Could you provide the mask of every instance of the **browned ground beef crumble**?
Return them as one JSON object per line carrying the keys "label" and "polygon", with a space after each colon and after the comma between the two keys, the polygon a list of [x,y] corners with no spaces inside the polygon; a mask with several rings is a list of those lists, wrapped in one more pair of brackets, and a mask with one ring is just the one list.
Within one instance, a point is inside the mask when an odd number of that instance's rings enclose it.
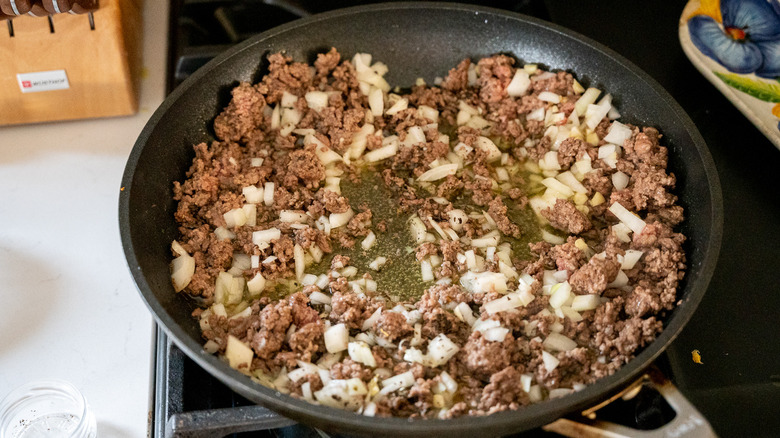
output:
{"label": "browned ground beef crumble", "polygon": [[[530,70],[531,83],[523,96],[509,96],[506,91],[518,68],[514,59],[502,55],[458,64],[437,86],[416,85],[407,96],[408,108],[374,117],[354,66],[334,49],[318,56],[313,68],[281,54],[269,55],[269,73],[257,84],[242,83],[233,90],[231,102],[214,121],[215,141],[194,146],[195,158],[184,182],[174,184],[181,246],[194,258],[196,269],[184,292],[202,300],[202,308],[194,311],[213,350],[224,353],[231,335],[252,349],[254,359],[241,370],[298,398],[322,389],[328,380],[358,379],[366,384],[373,403],[370,411],[362,404],[350,406],[371,415],[451,418],[519,408],[559,388],[577,388],[615,372],[662,331],[661,316],[677,304],[677,288],[685,270],[684,236],[673,230],[684,218],[672,192],[676,177],[666,171],[667,149],[659,144],[661,136],[655,128],[628,126],[632,130],[612,168],[598,153],[612,122],[605,117],[595,129],[596,143],[575,135],[555,145],[544,120],[525,120],[534,110],[553,106],[538,98],[545,91],[562,97],[556,108],[568,119],[581,92],[571,74]],[[214,312],[216,276],[234,266],[234,252],[256,257],[262,263],[232,274],[249,281],[259,274],[270,284],[295,277],[295,250],[319,248],[326,258],[338,249],[357,248],[369,232],[381,239],[389,225],[368,208],[326,188],[329,169],[339,169],[342,181],[360,181],[361,173],[342,161],[325,165],[317,156],[317,146],[347,155],[354,135],[368,123],[384,136],[397,135],[402,144],[412,127],[425,127],[425,141],[401,146],[397,153],[372,167],[382,176],[378,180],[398,199],[400,215],[416,215],[437,239],[415,246],[416,260],[440,260],[433,268],[435,279],[450,278],[452,282],[429,283],[423,295],[400,309],[383,294],[381,281],[376,292],[356,293],[350,281],[373,281],[370,270],[349,278],[336,274],[351,264],[348,256],[333,256],[325,285],[310,284],[283,298],[245,292],[239,303],[226,304],[230,317]],[[511,257],[511,268],[531,281],[523,287],[516,277],[507,282],[509,293],[524,287],[534,298],[529,304],[489,315],[484,305],[502,296],[504,290],[468,290],[457,282],[469,269],[462,256],[471,246],[451,239],[439,239],[431,220],[448,230],[455,198],[471,204],[471,211],[487,212],[503,239],[528,233],[508,216],[508,205],[526,209],[534,184],[524,172],[512,176],[513,187],[496,187],[495,168],[537,163],[555,148],[561,173],[588,157],[593,167],[580,181],[587,191],[584,203],[561,198],[538,212],[563,243],[531,242],[530,257]],[[580,312],[581,320],[557,316],[550,305],[550,288],[542,285],[552,271],[563,272],[574,296],[594,294],[602,298],[597,308]],[[372,333],[374,367],[354,359],[345,351],[340,357],[327,354],[324,332],[342,322],[352,338],[367,330]],[[262,187],[273,182],[273,203],[256,202],[256,224],[230,228],[235,237],[219,239],[214,229],[227,227],[224,214],[245,204],[244,186]],[[424,174],[436,160],[445,159],[459,142],[469,147],[463,158],[469,169],[428,184],[432,193],[410,180]],[[405,360],[405,353],[414,347],[424,353],[429,343],[442,333],[458,347],[458,352],[442,365],[433,366]],[[612,229],[620,222],[607,207],[616,202],[645,219],[645,228],[625,239]],[[490,340],[455,311],[464,302],[479,320],[494,319],[509,331],[500,341]],[[545,338],[557,332],[577,343],[572,349],[548,352],[559,362],[550,372],[543,358]],[[300,112],[295,133],[275,125],[273,109],[286,104]],[[377,382],[408,371],[414,377],[411,385],[376,397]],[[328,231],[314,225],[318,218],[351,210],[355,213],[346,225]],[[324,360],[324,373],[308,373],[296,381],[278,380],[279,373]],[[458,235],[477,239],[487,233],[486,221],[469,216]],[[417,110],[423,105],[438,111],[439,125],[453,127],[447,144],[430,125],[433,121]],[[461,101],[477,111],[485,126],[475,128],[458,122]],[[495,162],[478,146],[480,135],[494,139],[505,154]],[[262,246],[253,242],[253,231],[278,228],[281,236]],[[326,107],[311,110],[304,96],[311,91],[328,92]],[[621,270],[621,261],[628,250],[642,251],[641,259],[630,269]],[[282,210],[309,214],[302,223],[292,224],[279,220]],[[484,260],[484,271],[503,272],[498,255]],[[368,135],[365,152],[380,150],[383,136]],[[630,178],[626,188],[615,189],[612,177],[618,170]],[[311,129],[320,144],[303,144],[301,130]],[[330,297],[330,304],[313,303],[308,296],[320,292]],[[456,391],[445,392],[443,370],[457,385]],[[629,279],[626,285],[613,286],[620,271]],[[379,315],[368,329],[363,324],[381,307]],[[529,376],[534,391],[529,391],[523,376]],[[392,105],[385,92],[384,111]],[[285,93],[295,97],[283,103]]]}

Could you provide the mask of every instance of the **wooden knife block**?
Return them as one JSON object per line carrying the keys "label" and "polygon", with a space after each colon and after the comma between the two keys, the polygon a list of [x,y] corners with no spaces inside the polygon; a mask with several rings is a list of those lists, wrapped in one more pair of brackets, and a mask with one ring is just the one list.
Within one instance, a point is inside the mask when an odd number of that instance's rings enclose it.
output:
{"label": "wooden knife block", "polygon": [[[135,114],[138,106],[138,84],[141,74],[141,9],[143,0],[101,0],[99,9],[93,13],[95,30],[91,29],[88,15],[58,14],[51,16],[51,25],[46,17],[21,16],[13,20],[14,35],[12,37],[5,21],[0,21],[0,105],[0,125],[126,115]],[[16,74],[52,71],[64,69],[70,88],[64,89],[22,93],[22,86]]]}

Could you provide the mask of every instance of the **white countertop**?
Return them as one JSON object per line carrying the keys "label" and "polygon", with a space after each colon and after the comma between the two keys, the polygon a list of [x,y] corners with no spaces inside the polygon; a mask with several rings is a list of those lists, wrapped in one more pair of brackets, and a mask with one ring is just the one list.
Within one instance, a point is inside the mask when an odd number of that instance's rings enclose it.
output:
{"label": "white countertop", "polygon": [[99,437],[143,437],[147,435],[151,392],[152,317],[140,297],[127,268],[119,236],[117,213],[120,182],[125,163],[134,142],[146,121],[164,97],[168,7],[167,2],[146,2],[144,13],[143,74],[139,112],[136,116],[0,128],[0,289],[3,303],[0,307],[0,399],[14,388],[31,380],[56,378],[68,380],[83,392],[96,417]]}

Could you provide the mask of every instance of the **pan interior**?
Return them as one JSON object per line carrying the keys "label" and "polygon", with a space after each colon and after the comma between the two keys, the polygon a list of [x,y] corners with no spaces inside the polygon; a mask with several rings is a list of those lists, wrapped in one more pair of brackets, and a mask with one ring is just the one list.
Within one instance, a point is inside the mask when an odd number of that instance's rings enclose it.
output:
{"label": "pan interior", "polygon": [[[314,425],[343,431],[389,433],[402,427],[404,434],[437,434],[453,430],[478,430],[499,434],[539,426],[598,399],[633,378],[659,354],[685,324],[701,298],[712,273],[720,241],[720,191],[714,167],[702,139],[682,110],[657,84],[618,55],[584,38],[537,20],[510,13],[444,4],[394,4],[355,8],[303,19],[267,32],[235,48],[201,68],[163,103],[144,129],[131,154],[123,180],[124,190],[120,198],[120,226],[128,263],[144,300],[171,337],[198,363],[244,396],[294,418]],[[625,122],[657,127],[664,136],[662,143],[670,149],[670,170],[677,176],[677,194],[688,215],[681,231],[689,238],[686,247],[689,267],[681,289],[682,305],[665,320],[665,332],[634,360],[616,374],[572,396],[523,409],[482,418],[413,422],[397,419],[371,419],[331,409],[309,405],[255,384],[203,350],[198,321],[190,315],[196,304],[175,293],[170,283],[170,242],[177,237],[171,182],[183,180],[194,155],[192,145],[213,139],[211,125],[215,116],[229,102],[231,89],[241,81],[257,82],[265,72],[267,55],[282,50],[298,61],[312,62],[317,54],[335,46],[347,58],[358,52],[368,52],[391,68],[386,78],[390,84],[408,86],[421,76],[430,84],[467,56],[474,59],[498,53],[510,54],[523,62],[537,63],[548,69],[571,71],[584,86],[595,86],[612,94]]]}

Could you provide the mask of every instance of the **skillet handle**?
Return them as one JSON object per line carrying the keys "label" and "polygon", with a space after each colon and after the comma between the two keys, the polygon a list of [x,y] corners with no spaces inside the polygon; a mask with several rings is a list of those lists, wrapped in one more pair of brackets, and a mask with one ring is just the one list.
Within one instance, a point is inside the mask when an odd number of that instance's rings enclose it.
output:
{"label": "skillet handle", "polygon": [[674,410],[676,414],[672,420],[664,425],[654,430],[640,430],[610,422],[597,420],[596,410],[604,405],[583,412],[583,416],[574,418],[562,418],[543,427],[544,430],[557,433],[564,436],[582,438],[631,438],[635,437],[644,438],[702,438],[717,437],[709,422],[659,370],[653,368],[638,381],[620,395],[638,393],[643,385],[648,385],[657,390]]}
{"label": "skillet handle", "polygon": [[234,433],[272,429],[286,427],[295,424],[295,422],[267,409],[260,406],[245,406],[232,408],[205,410],[174,414],[169,419],[165,428],[165,438],[221,438]]}

